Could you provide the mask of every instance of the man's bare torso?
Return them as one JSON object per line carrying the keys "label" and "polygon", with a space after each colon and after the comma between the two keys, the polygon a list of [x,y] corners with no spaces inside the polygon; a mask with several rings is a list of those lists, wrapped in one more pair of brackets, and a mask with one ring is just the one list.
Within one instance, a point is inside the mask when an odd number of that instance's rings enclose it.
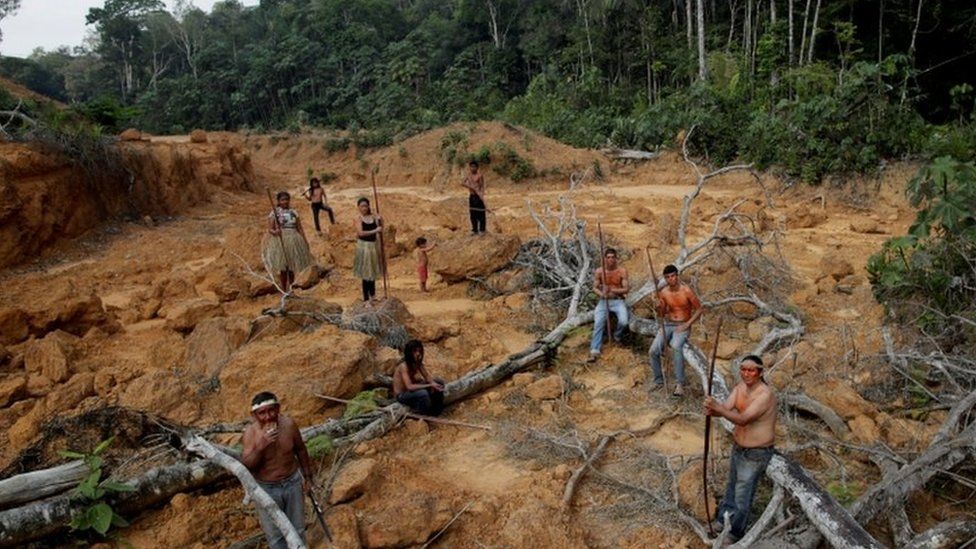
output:
{"label": "man's bare torso", "polygon": [[768,398],[764,405],[764,409],[755,420],[745,425],[737,425],[734,430],[733,435],[735,442],[740,446],[746,448],[754,448],[765,447],[773,445],[775,437],[776,415],[777,403],[776,398],[769,386],[759,381],[751,391],[745,383],[740,383],[735,387],[731,396],[734,400],[733,407],[740,413],[744,412],[750,405],[759,400]]}
{"label": "man's bare torso", "polygon": [[[261,452],[261,457],[256,470],[252,471],[257,480],[265,482],[275,482],[283,480],[291,476],[298,469],[299,464],[295,454],[295,437],[300,437],[296,424],[289,417],[282,415],[278,417],[278,438]],[[257,422],[252,422],[246,429],[244,435],[245,439],[258,437],[260,428]]]}
{"label": "man's bare torso", "polygon": [[672,290],[670,287],[666,287],[660,291],[660,299],[667,305],[666,316],[667,320],[674,322],[685,322],[690,319],[695,309],[701,306],[692,289],[685,284],[681,284],[677,290]]}

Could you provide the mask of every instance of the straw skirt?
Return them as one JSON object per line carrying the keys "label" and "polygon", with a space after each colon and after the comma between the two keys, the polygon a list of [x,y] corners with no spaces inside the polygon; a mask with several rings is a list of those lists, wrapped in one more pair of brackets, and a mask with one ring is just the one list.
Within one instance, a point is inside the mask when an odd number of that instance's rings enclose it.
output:
{"label": "straw skirt", "polygon": [[306,241],[297,230],[287,228],[282,231],[280,240],[276,235],[265,234],[262,244],[262,259],[266,268],[272,272],[291,271],[297,274],[313,263]]}
{"label": "straw skirt", "polygon": [[356,253],[353,268],[354,275],[358,278],[366,280],[376,280],[382,277],[382,266],[380,262],[378,247],[376,242],[357,240]]}

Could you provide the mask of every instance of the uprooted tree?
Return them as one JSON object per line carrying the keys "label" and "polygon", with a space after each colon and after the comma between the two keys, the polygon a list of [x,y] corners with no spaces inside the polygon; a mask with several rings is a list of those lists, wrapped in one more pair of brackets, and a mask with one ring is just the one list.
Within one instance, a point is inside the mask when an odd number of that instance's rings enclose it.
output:
{"label": "uprooted tree", "polygon": [[[903,519],[905,499],[933,478],[971,458],[976,448],[976,425],[968,415],[976,402],[976,391],[956,398],[939,432],[925,452],[910,459],[886,450],[860,449],[878,461],[883,480],[868,489],[849,509],[841,505],[790,457],[791,447],[774,457],[767,472],[776,487],[770,503],[740,545],[759,541],[782,546],[816,547],[822,538],[839,547],[880,547],[864,528],[879,517],[887,517],[897,530],[896,541],[899,546],[942,540],[971,531],[970,523],[944,523],[917,535]],[[711,179],[735,171],[752,171],[749,165],[731,166],[705,173],[690,159],[684,147],[684,156],[696,175],[696,186],[685,198],[677,230],[678,253],[672,262],[683,272],[719,259],[735,267],[722,290],[709,297],[707,305],[718,312],[727,307],[751,306],[757,315],[772,317],[770,327],[750,352],[760,354],[795,343],[804,334],[802,319],[785,307],[776,290],[788,282],[788,268],[775,251],[776,231],[763,235],[757,229],[757,219],[739,211],[741,200],[716,216],[712,229],[694,244],[687,241],[692,204]],[[594,320],[592,311],[581,312],[592,275],[594,245],[586,238],[586,222],[576,217],[571,191],[559,199],[559,210],[541,214],[531,210],[543,235],[519,260],[549,273],[549,292],[567,312],[554,328],[526,348],[499,363],[470,373],[446,385],[445,403],[455,402],[494,386],[518,371],[550,361],[569,332]],[[165,500],[175,494],[229,479],[230,473],[214,459],[199,459],[157,467],[126,481],[134,490],[113,496],[113,507],[129,514]],[[722,538],[711,540],[702,526],[673,500],[646,487],[600,470],[598,460],[619,433],[577,437],[570,445],[583,462],[567,486],[564,499],[568,508],[584,474],[594,474],[681,517],[707,543],[721,544]],[[20,544],[64,529],[80,508],[68,496],[59,496],[0,512],[0,545]],[[397,403],[378,410],[346,419],[335,419],[303,429],[305,439],[325,434],[331,437],[336,447],[348,447],[382,435],[401,422],[408,411]],[[784,401],[822,419],[835,433],[843,432],[844,424],[832,411],[802,394],[793,394]],[[705,381],[705,354],[691,343],[684,350],[686,361]],[[652,276],[627,298],[631,306],[650,295],[658,281]],[[185,442],[202,433],[166,424],[178,446],[186,450]],[[657,325],[651,320],[635,318],[631,330],[644,334],[654,334]],[[713,380],[715,397],[723,398],[729,393],[726,381],[717,373]],[[807,445],[827,453],[831,444],[847,444],[836,439],[821,439]],[[782,518],[786,505],[798,505],[803,514]],[[285,302],[273,315],[290,315]],[[596,441],[591,448],[582,441],[585,437]]]}

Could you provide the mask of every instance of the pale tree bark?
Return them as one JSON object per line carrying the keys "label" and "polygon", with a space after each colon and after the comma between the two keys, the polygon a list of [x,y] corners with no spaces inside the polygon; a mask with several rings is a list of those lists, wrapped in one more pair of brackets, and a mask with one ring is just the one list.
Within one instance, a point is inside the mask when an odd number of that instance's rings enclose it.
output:
{"label": "pale tree bark", "polygon": [[705,81],[707,77],[707,68],[705,52],[705,38],[704,15],[704,0],[697,0],[697,27],[698,47],[699,69],[699,80]]}
{"label": "pale tree bark", "polygon": [[801,39],[797,64],[801,66],[804,64],[808,25],[809,15],[811,0],[806,0],[804,11],[803,22],[801,34]]}
{"label": "pale tree bark", "polygon": [[77,486],[79,482],[89,474],[89,467],[82,460],[76,460],[52,468],[20,474],[0,481],[0,507],[8,507],[12,505],[36,500],[72,489]]}
{"label": "pale tree bark", "polygon": [[809,45],[807,59],[807,64],[812,63],[812,60],[815,47],[815,42],[818,31],[818,27],[819,13],[821,5],[821,0],[817,0],[813,14],[813,17],[810,35]]}
{"label": "pale tree bark", "polygon": [[787,0],[788,18],[788,65],[792,67],[794,62],[794,4],[793,6],[794,0]]}
{"label": "pale tree bark", "polygon": [[685,4],[686,18],[686,34],[687,46],[689,49],[693,47],[693,22],[692,5],[691,3],[695,0],[684,0]]}

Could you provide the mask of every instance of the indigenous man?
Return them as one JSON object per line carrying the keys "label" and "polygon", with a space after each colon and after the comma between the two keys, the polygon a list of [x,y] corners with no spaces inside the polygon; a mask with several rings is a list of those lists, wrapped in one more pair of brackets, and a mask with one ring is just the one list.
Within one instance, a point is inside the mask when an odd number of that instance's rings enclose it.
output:
{"label": "indigenous man", "polygon": [[692,325],[700,316],[702,312],[701,303],[692,289],[680,281],[677,268],[673,265],[667,265],[663,272],[667,286],[659,292],[659,302],[657,306],[658,319],[663,319],[665,329],[659,330],[650,349],[650,360],[653,373],[653,390],[663,387],[664,381],[661,366],[661,358],[665,337],[672,350],[673,362],[677,381],[673,394],[679,397],[683,395],[683,387],[686,382],[683,360],[683,348],[688,339]]}
{"label": "indigenous man", "polygon": [[725,403],[721,403],[710,397],[705,398],[705,414],[712,416],[723,417],[735,424],[733,435],[734,441],[729,476],[725,493],[717,512],[715,528],[719,531],[723,528],[723,517],[727,514],[731,515],[731,541],[737,541],[745,535],[747,523],[756,487],[773,453],[777,403],[775,395],[763,379],[763,364],[760,358],[750,354],[742,360],[740,367],[741,382],[735,386]]}
{"label": "indigenous man", "polygon": [[477,235],[486,233],[486,218],[487,208],[485,204],[485,182],[483,176],[479,171],[479,165],[477,161],[471,160],[468,165],[468,172],[462,180],[461,185],[469,190],[469,212],[472,229],[472,234]]}
{"label": "indigenous man", "polygon": [[[269,392],[261,392],[252,399],[251,414],[254,421],[248,425],[243,435],[243,463],[252,473],[258,482],[288,518],[300,536],[304,538],[305,522],[303,492],[311,494],[311,471],[308,453],[298,428],[291,418],[279,414],[280,406],[276,396]],[[268,514],[259,509],[259,521],[271,549],[287,548],[283,534],[277,528]]]}
{"label": "indigenous man", "polygon": [[604,253],[604,265],[595,270],[593,290],[600,299],[595,310],[594,327],[591,340],[589,362],[596,362],[601,352],[602,341],[607,324],[608,310],[614,313],[617,323],[613,336],[614,340],[619,342],[628,326],[628,310],[624,299],[630,288],[627,270],[617,264],[617,251],[612,248],[607,248]]}

